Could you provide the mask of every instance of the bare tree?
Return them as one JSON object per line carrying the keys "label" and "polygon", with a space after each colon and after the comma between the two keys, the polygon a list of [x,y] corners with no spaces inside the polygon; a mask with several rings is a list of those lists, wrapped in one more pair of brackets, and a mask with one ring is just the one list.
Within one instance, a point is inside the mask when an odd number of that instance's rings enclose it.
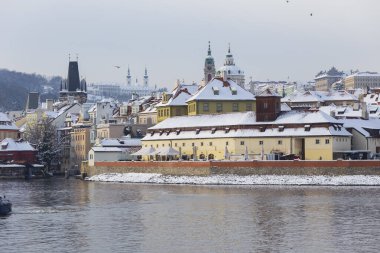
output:
{"label": "bare tree", "polygon": [[25,139],[34,147],[38,150],[38,156],[41,163],[45,165],[45,172],[50,172],[51,168],[54,163],[59,161],[61,150],[63,146],[62,141],[58,138],[56,126],[52,122],[52,120],[46,117],[44,117],[37,122],[32,124],[27,124],[24,135]]}

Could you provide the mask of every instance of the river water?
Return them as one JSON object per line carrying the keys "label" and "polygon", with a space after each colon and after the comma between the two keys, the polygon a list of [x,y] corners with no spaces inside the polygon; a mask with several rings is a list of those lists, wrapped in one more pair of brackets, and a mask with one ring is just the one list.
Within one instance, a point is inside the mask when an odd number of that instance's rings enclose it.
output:
{"label": "river water", "polygon": [[135,184],[88,182],[72,179],[68,180],[58,179],[23,181],[0,181],[0,194],[5,194],[13,203],[13,214],[0,218],[0,252],[380,252],[380,187],[252,186],[214,186]]}

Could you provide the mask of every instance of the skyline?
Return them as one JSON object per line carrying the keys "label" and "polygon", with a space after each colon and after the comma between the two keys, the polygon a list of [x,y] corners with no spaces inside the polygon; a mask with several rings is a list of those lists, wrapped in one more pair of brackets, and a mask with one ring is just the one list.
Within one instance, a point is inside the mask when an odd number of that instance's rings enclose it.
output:
{"label": "skyline", "polygon": [[317,72],[334,66],[341,70],[359,69],[363,71],[379,71],[377,43],[380,35],[375,31],[380,20],[375,11],[380,4],[374,0],[301,1],[260,0],[252,1],[236,0],[234,4],[224,1],[211,0],[175,1],[164,0],[156,1],[143,0],[139,1],[105,0],[93,1],[87,0],[79,1],[37,0],[32,2],[20,0],[2,2],[0,13],[0,28],[6,36],[0,42],[0,67],[17,71],[47,75],[59,75],[66,78],[69,52],[73,60],[79,53],[79,68],[81,76],[85,77],[89,83],[96,82],[125,83],[128,64],[133,78],[141,79],[147,66],[151,86],[173,88],[176,79],[184,79],[187,83],[200,82],[203,76],[203,68],[209,40],[217,69],[222,66],[230,42],[236,65],[245,72],[247,83],[251,75],[254,80],[278,80],[305,81],[312,80]]}

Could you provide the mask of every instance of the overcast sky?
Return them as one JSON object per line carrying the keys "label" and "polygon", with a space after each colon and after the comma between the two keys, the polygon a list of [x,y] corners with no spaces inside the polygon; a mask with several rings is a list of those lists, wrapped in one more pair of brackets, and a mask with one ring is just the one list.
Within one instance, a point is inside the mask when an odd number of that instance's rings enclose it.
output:
{"label": "overcast sky", "polygon": [[[200,81],[203,76],[203,67],[209,39],[211,41],[212,51],[217,67],[222,67],[229,42],[237,65],[245,71],[246,79],[263,80],[311,80],[317,72],[335,66],[341,70],[359,69],[363,70],[380,71],[380,14],[380,0],[288,0],[238,0],[39,0],[0,0],[0,67],[24,72],[66,76],[68,64],[68,53],[75,59],[75,54],[79,53],[79,66],[81,76],[85,76],[88,82],[125,82],[126,71],[129,64],[133,78],[142,79],[144,67],[147,66],[151,84],[172,88],[176,79],[183,79],[187,82]],[[112,66],[120,65],[120,70]]]}

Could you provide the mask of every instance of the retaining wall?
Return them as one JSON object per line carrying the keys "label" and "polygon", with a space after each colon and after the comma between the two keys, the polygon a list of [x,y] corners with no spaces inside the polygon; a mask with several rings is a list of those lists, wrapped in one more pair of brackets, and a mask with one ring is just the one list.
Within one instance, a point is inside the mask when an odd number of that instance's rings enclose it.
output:
{"label": "retaining wall", "polygon": [[167,175],[192,175],[205,176],[213,174],[259,175],[380,175],[380,160],[348,160],[326,161],[306,161],[302,160],[300,161],[193,161],[188,161],[148,162],[140,161],[106,162],[96,162],[94,166],[82,166],[82,173],[86,173],[86,175],[91,176],[106,173],[155,173]]}

